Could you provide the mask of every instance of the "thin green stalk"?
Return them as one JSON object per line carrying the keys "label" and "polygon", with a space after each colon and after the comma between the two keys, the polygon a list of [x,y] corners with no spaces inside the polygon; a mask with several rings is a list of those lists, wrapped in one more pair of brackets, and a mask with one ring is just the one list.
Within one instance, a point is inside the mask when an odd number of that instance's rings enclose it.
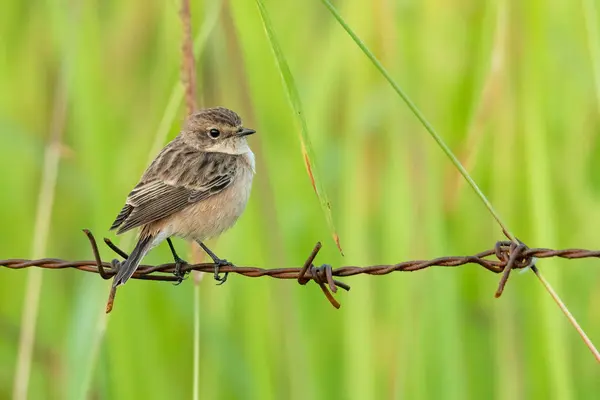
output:
{"label": "thin green stalk", "polygon": [[343,19],[335,7],[327,0],[321,0],[344,29],[389,83],[397,94],[399,95],[448,157],[484,204],[501,227],[514,242],[515,239],[506,226],[492,205],[455,155],[418,108],[393,79],[382,64]]}
{"label": "thin green stalk", "polygon": [[[148,164],[154,158],[164,144],[169,131],[177,115],[178,110],[184,97],[184,87],[179,79],[173,87],[163,114],[156,132],[154,138],[148,157]],[[221,0],[210,2],[211,6],[207,10],[206,16],[194,40],[194,55],[197,59],[207,42],[208,37],[214,28],[219,18],[221,7]]]}
{"label": "thin green stalk", "polygon": [[[51,126],[50,141],[45,152],[43,173],[38,198],[36,217],[32,247],[32,259],[43,257],[46,250],[58,175],[60,156],[61,140],[66,119],[67,107],[67,86],[66,75],[64,65],[58,81],[54,102],[54,109]],[[21,328],[21,332],[14,386],[13,399],[27,399],[28,388],[34,344],[36,323],[39,307],[39,302],[43,278],[42,269],[31,269],[28,274],[27,284]]]}
{"label": "thin green stalk", "polygon": [[[592,66],[595,88],[597,107],[600,113],[600,31],[598,27],[597,11],[594,0],[583,0],[583,13],[588,41],[588,45]],[[583,339],[594,354],[597,360],[600,361],[600,353],[595,349],[590,340],[577,323],[570,313],[567,316],[576,327]],[[560,300],[551,288],[548,289],[556,302],[560,305]],[[546,280],[536,272],[541,282],[545,285],[549,286]]]}
{"label": "thin green stalk", "polygon": [[199,282],[194,278],[194,322],[193,329],[194,333],[193,350],[193,399],[196,400],[200,398],[199,394],[200,384],[199,386],[200,375],[199,377],[200,371],[200,287]]}
{"label": "thin green stalk", "polygon": [[295,120],[299,125],[300,139],[302,152],[306,168],[314,190],[319,200],[329,228],[335,243],[342,255],[343,253],[339,237],[334,224],[332,216],[331,205],[326,192],[322,184],[315,164],[314,163],[315,158],[310,138],[308,131],[308,127],[299,94],[292,74],[285,57],[275,35],[275,33],[263,0],[256,0],[262,21],[282,79],[287,97],[296,117]]}
{"label": "thin green stalk", "polygon": [[570,312],[564,305],[557,293],[554,290],[544,277],[540,274],[538,269],[534,267],[532,269],[542,284],[546,289],[556,303],[561,309],[567,318],[571,323],[577,331],[586,345],[592,353],[597,361],[600,362],[600,352],[596,349],[594,345],[585,332],[578,323],[574,316]]}
{"label": "thin green stalk", "polygon": [[[506,234],[512,241],[516,242],[516,238],[509,230],[484,194],[457,158],[421,112],[394,80],[381,63],[343,19],[337,10],[329,0],[321,0],[335,18],[368,58],[384,77],[396,92],[404,101],[449,158],[478,196]],[[597,361],[600,362],[600,354],[568,309],[550,285],[543,277],[537,268],[532,268],[532,270],[543,284],[544,287],[556,302],[561,310],[579,334],[586,345],[594,355]]]}
{"label": "thin green stalk", "polygon": [[599,37],[600,33],[598,27],[597,12],[594,0],[582,0],[583,12],[584,20],[586,29],[586,33],[588,41],[588,47],[592,64],[592,67],[595,86],[595,91],[598,109],[600,112],[600,41]]}
{"label": "thin green stalk", "polygon": [[[148,162],[151,161],[165,141],[171,126],[177,116],[177,112],[180,106],[184,96],[184,88],[179,79],[174,85],[159,125],[153,136],[153,142],[148,154]],[[82,393],[90,393],[93,371],[97,361],[100,347],[104,337],[108,323],[108,315],[102,310],[98,315],[95,331],[95,336],[92,342],[92,353],[90,367],[86,371],[82,388]],[[194,39],[194,53],[196,57],[202,52],[207,41],[208,36],[216,24],[220,11],[220,0],[213,3]],[[128,236],[120,244],[130,244],[132,237]]]}

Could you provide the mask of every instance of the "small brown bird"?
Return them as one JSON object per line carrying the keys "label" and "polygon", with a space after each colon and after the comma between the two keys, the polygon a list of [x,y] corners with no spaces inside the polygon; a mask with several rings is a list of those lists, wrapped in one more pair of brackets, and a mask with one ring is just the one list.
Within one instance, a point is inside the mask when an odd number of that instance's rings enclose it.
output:
{"label": "small brown bird", "polygon": [[124,206],[109,229],[118,229],[117,235],[141,226],[138,242],[131,254],[119,267],[113,283],[113,287],[123,284],[132,276],[145,254],[166,239],[176,262],[175,276],[182,280],[181,267],[186,263],[177,254],[169,237],[174,236],[196,241],[212,259],[215,264],[215,279],[223,283],[228,276],[219,277],[219,267],[232,264],[219,258],[202,243],[206,240],[219,235],[233,225],[244,210],[249,197],[255,168],[254,155],[248,145],[246,136],[255,133],[253,129],[243,128],[241,118],[234,112],[225,108],[218,107],[202,110],[189,116],[183,129],[178,136],[165,146],[144,173],[140,181],[130,193]]}

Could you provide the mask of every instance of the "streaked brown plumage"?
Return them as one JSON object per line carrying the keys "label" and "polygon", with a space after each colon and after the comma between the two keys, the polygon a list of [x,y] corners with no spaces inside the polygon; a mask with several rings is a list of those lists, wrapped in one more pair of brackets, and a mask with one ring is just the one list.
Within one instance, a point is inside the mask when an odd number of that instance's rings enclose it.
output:
{"label": "streaked brown plumage", "polygon": [[243,128],[239,116],[231,110],[219,107],[200,111],[190,116],[183,131],[161,151],[145,172],[139,182],[129,195],[124,206],[111,227],[119,234],[141,226],[139,241],[129,258],[121,265],[114,281],[113,286],[125,283],[135,270],[143,257],[150,249],[172,236],[198,241],[212,257],[216,257],[200,243],[218,235],[233,225],[244,210],[249,196],[254,170],[254,156],[247,144],[245,136],[255,131]]}

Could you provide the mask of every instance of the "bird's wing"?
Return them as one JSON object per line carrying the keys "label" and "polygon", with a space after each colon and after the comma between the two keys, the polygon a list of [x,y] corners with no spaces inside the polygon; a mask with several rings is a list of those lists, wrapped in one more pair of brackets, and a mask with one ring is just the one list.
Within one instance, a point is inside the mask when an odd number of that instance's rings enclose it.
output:
{"label": "bird's wing", "polygon": [[201,152],[182,146],[167,146],[145,172],[140,182],[130,193],[123,208],[116,218],[110,230],[119,228],[116,233],[120,234],[129,230],[166,217],[181,210],[189,205],[206,199],[222,191],[232,183],[236,170],[235,156],[221,153],[209,153]]}

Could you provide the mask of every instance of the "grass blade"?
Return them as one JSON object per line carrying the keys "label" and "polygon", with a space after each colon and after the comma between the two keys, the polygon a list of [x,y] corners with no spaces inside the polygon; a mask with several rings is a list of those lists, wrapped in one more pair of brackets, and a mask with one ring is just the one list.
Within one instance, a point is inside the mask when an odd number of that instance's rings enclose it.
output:
{"label": "grass blade", "polygon": [[[409,108],[433,138],[466,180],[481,200],[505,233],[511,240],[516,242],[516,239],[504,223],[489,201],[458,159],[428,121],[417,107],[394,80],[381,63],[344,20],[337,10],[329,0],[321,0],[335,18],[358,46],[389,83],[397,94],[402,98]],[[532,268],[532,270],[542,282],[544,287],[558,305],[561,310],[576,330],[586,345],[593,354],[596,360],[600,362],[600,354],[583,330],[572,315],[564,303],[546,280],[542,277],[537,268]]]}
{"label": "grass blade", "polygon": [[193,295],[194,307],[193,330],[193,399],[200,399],[200,322],[200,290],[199,281],[203,275],[197,273],[194,277]]}
{"label": "grass blade", "polygon": [[326,218],[327,223],[337,247],[342,255],[343,255],[339,236],[335,228],[332,216],[331,206],[324,188],[319,179],[318,173],[313,161],[315,158],[308,132],[308,128],[299,94],[292,75],[286,60],[277,40],[266,9],[262,0],[256,0],[262,22],[276,60],[277,65],[286,90],[287,97],[296,116],[295,119],[299,125],[301,148],[304,161],[313,188],[319,200]]}
{"label": "grass blade", "polygon": [[593,0],[582,0],[583,14],[588,42],[588,47],[593,70],[594,84],[598,110],[600,111],[600,42],[599,37],[600,33],[598,28],[597,11]]}
{"label": "grass blade", "polygon": [[323,3],[353,40],[365,54],[393,88],[395,92],[399,95],[448,157],[485,205],[499,225],[506,231],[513,240],[514,239],[496,211],[492,205],[455,155],[418,108],[393,79],[382,64],[343,19],[335,7],[327,0],[322,0]]}
{"label": "grass blade", "polygon": [[[80,398],[91,393],[94,369],[97,363],[100,350],[103,343],[109,321],[107,314],[102,309],[95,318],[74,318],[78,323],[74,330],[89,332],[89,335],[83,335],[88,339],[79,345],[78,349],[87,349],[86,353],[82,351],[76,352],[77,357],[73,357],[71,364],[76,365],[81,378],[79,382],[74,382],[70,387],[70,398]],[[167,138],[170,129],[177,117],[177,113],[184,98],[184,87],[179,79],[172,84],[173,85],[159,124],[152,137],[152,144],[148,153],[147,159],[148,164],[164,144]],[[204,51],[209,36],[215,26],[219,16],[221,1],[211,3],[194,39],[193,51],[196,57]],[[126,248],[130,247],[134,236],[130,235],[118,241],[119,246]],[[94,300],[84,308],[88,309],[98,302]],[[91,297],[97,300],[100,295]],[[85,365],[83,369],[80,364]]]}
{"label": "grass blade", "polygon": [[567,318],[577,331],[581,337],[585,344],[592,353],[597,361],[600,362],[600,353],[595,347],[591,340],[584,331],[579,324],[575,318],[565,306],[558,295],[543,276],[539,272],[535,267],[534,271],[537,277],[549,293],[552,298],[561,309]]}
{"label": "grass blade", "polygon": [[[175,120],[184,97],[184,86],[179,79],[174,85],[172,89],[157,130],[154,135],[154,140],[148,155],[147,163],[150,163],[163,146],[168,135],[169,131]],[[194,57],[198,57],[204,49],[210,34],[213,30],[219,18],[221,7],[221,1],[211,2],[211,6],[206,8],[206,16],[199,29],[194,40]]]}
{"label": "grass blade", "polygon": [[[39,192],[32,247],[32,258],[38,258],[43,257],[46,251],[58,175],[63,132],[67,114],[68,88],[64,64],[58,80],[51,127],[50,140],[46,148],[42,178]],[[22,317],[21,332],[17,365],[15,376],[13,398],[18,400],[27,398],[36,327],[43,277],[42,270],[32,269],[28,274],[25,301]]]}

